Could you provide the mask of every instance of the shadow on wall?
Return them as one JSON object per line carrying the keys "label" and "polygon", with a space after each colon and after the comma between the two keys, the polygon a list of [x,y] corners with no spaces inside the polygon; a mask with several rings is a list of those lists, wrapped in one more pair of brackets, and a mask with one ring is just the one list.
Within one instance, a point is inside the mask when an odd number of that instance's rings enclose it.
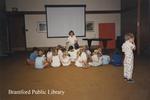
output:
{"label": "shadow on wall", "polygon": [[145,56],[150,57],[150,45],[148,45],[144,47],[142,51],[142,54]]}

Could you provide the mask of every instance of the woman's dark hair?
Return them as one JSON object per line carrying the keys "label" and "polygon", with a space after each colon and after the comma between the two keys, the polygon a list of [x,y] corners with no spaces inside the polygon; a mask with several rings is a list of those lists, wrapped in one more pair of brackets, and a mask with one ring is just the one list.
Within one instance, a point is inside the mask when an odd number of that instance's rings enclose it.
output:
{"label": "woman's dark hair", "polygon": [[32,51],[35,52],[33,51],[38,51],[38,48],[37,47],[33,47]]}
{"label": "woman's dark hair", "polygon": [[76,50],[80,48],[78,43],[76,43],[75,42],[74,47]]}
{"label": "woman's dark hair", "polygon": [[71,35],[72,32],[74,36],[75,35],[74,31],[71,30],[71,32],[70,30],[68,34]]}
{"label": "woman's dark hair", "polygon": [[45,50],[41,49],[38,49],[38,56],[41,57],[42,55],[39,55],[40,50],[41,51],[43,55],[44,54],[45,54]]}
{"label": "woman's dark hair", "polygon": [[68,51],[73,50],[73,46],[69,46],[69,47]]}
{"label": "woman's dark hair", "polygon": [[52,50],[52,48],[48,48],[47,51],[47,52],[51,52]]}

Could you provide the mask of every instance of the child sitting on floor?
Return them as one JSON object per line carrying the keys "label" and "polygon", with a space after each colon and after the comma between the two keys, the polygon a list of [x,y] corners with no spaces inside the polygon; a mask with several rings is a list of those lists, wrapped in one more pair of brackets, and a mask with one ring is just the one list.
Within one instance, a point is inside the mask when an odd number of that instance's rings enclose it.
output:
{"label": "child sitting on floor", "polygon": [[88,47],[86,47],[85,52],[87,56],[87,60],[88,58],[90,61],[91,57],[91,52]]}
{"label": "child sitting on floor", "polygon": [[52,56],[51,65],[53,67],[60,67],[61,64],[60,59],[59,57],[57,48],[54,48],[52,52]]}
{"label": "child sitting on floor", "polygon": [[102,65],[102,57],[99,57],[99,51],[98,50],[94,50],[94,51],[91,58],[92,60],[92,62],[89,62],[90,67],[91,66],[95,66],[96,67]]}
{"label": "child sitting on floor", "polygon": [[71,61],[67,51],[65,51],[64,50],[63,55],[61,58],[61,62],[63,66],[69,66],[71,63]]}
{"label": "child sitting on floor", "polygon": [[103,56],[102,55],[102,48],[100,47],[96,49],[99,57]]}
{"label": "child sitting on floor", "polygon": [[85,48],[80,48],[78,52],[77,53],[77,60],[75,61],[75,65],[78,67],[87,67],[87,56],[85,52]]}
{"label": "child sitting on floor", "polygon": [[75,62],[77,58],[77,50],[74,49],[73,46],[70,46],[68,50],[68,53],[72,62]]}
{"label": "child sitting on floor", "polygon": [[49,62],[51,62],[52,56],[52,51],[50,47],[47,51],[47,55],[46,55],[48,63]]}
{"label": "child sitting on floor", "polygon": [[36,57],[35,64],[35,68],[38,69],[42,69],[50,64],[46,61],[46,58],[44,54],[43,50],[39,50],[38,53],[38,57]]}
{"label": "child sitting on floor", "polygon": [[35,60],[38,55],[38,48],[34,47],[32,51],[32,52],[27,60],[27,64],[32,65],[36,64],[35,63]]}
{"label": "child sitting on floor", "polygon": [[59,45],[57,47],[59,58],[61,58],[63,54],[62,50],[63,48],[63,46]]}

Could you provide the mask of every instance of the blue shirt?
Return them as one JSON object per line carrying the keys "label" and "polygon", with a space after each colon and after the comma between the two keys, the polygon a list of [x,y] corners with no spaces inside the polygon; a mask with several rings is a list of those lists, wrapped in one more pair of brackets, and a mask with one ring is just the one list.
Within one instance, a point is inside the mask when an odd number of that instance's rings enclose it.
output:
{"label": "blue shirt", "polygon": [[37,57],[35,61],[35,68],[39,69],[43,69],[44,67],[44,62],[46,58],[44,57],[46,56],[41,56],[43,57]]}
{"label": "blue shirt", "polygon": [[36,57],[37,57],[37,53],[33,52],[30,54],[30,55],[29,59],[33,61],[35,61]]}

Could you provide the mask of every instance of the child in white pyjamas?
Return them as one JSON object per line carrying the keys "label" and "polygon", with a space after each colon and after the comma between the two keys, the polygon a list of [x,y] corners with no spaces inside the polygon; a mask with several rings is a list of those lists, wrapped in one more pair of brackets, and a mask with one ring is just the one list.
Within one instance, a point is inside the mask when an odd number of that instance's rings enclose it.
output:
{"label": "child in white pyjamas", "polygon": [[134,36],[133,33],[127,33],[125,36],[125,41],[122,46],[122,51],[124,52],[125,58],[124,56],[124,61],[123,66],[124,64],[124,78],[128,80],[129,81],[133,81],[132,78],[133,71],[134,61],[134,55],[133,50],[135,50]]}

